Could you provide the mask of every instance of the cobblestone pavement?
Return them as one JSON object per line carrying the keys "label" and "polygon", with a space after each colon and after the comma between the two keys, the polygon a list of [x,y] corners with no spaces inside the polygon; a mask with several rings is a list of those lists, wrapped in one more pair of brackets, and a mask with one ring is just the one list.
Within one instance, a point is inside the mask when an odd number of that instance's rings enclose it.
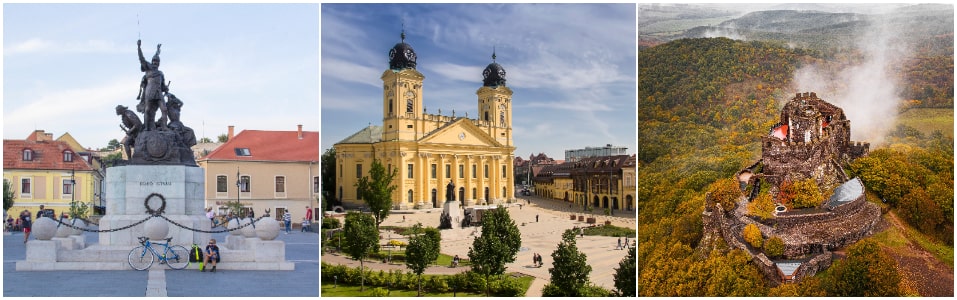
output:
{"label": "cobblestone pavement", "polygon": [[[551,279],[548,270],[552,265],[551,254],[557,247],[565,230],[590,225],[584,222],[572,221],[569,217],[571,213],[581,213],[580,207],[569,210],[567,202],[526,196],[522,198],[523,207],[513,205],[507,208],[522,234],[522,245],[515,262],[507,264],[507,272],[516,272],[533,276],[537,279],[526,294],[530,296],[541,295],[540,289]],[[627,255],[627,250],[615,250],[618,239],[614,237],[586,236],[578,238],[577,243],[578,248],[587,255],[588,264],[593,267],[590,277],[590,282],[608,289],[614,289],[614,271],[621,259]],[[479,227],[461,229],[442,230],[442,244],[441,253],[466,258],[475,236],[481,232]],[[417,223],[427,226],[438,227],[441,209],[412,211],[396,211],[389,215],[380,226],[396,226],[407,227]],[[636,228],[635,211],[619,212],[609,216],[594,215],[600,224],[609,219],[615,226]],[[346,257],[327,254],[322,256],[323,262],[359,266],[357,262]],[[467,271],[467,266],[454,269],[442,266],[434,266],[426,270],[426,274],[451,274]],[[364,265],[374,270],[407,269],[404,265],[384,264],[380,262],[365,262]],[[407,242],[408,240],[397,234],[382,234],[381,239],[384,244],[390,238]],[[536,252],[543,257],[543,267],[533,267],[532,258]],[[525,204],[524,199],[529,199],[531,204]]]}
{"label": "cobblestone pavement", "polygon": [[[214,273],[197,271],[192,264],[185,270],[164,270],[166,295],[170,296],[259,297],[284,296],[303,297],[319,297],[319,235],[315,233],[294,232],[287,234],[281,234],[276,238],[286,243],[286,260],[295,263],[295,271],[266,271],[218,270]],[[26,258],[22,232],[3,236],[3,297],[119,296],[132,297],[142,297],[147,295],[148,272],[131,270],[125,271],[15,271],[15,262]],[[88,244],[98,243],[98,234],[85,232]],[[212,234],[218,240],[225,240],[226,233]]]}

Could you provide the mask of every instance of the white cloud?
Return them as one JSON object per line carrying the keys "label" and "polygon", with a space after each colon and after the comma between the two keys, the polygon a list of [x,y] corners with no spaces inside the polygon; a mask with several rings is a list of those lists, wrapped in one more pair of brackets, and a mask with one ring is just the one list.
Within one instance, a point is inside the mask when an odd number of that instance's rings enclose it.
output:
{"label": "white cloud", "polygon": [[39,53],[61,54],[68,53],[120,53],[129,51],[129,47],[119,47],[112,41],[96,39],[81,41],[75,41],[60,43],[38,38],[33,38],[20,42],[15,42],[10,46],[4,48],[4,56],[11,55]]}

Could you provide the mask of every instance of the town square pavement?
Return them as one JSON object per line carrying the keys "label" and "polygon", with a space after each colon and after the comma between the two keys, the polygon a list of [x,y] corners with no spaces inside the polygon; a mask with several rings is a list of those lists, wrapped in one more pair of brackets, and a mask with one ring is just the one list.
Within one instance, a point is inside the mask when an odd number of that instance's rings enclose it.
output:
{"label": "town square pavement", "polygon": [[[289,234],[280,233],[276,239],[286,243],[285,259],[295,264],[295,271],[270,271],[218,270],[214,273],[197,271],[193,262],[185,270],[172,270],[160,268],[156,262],[148,271],[138,271],[131,269],[124,271],[15,271],[15,262],[26,258],[22,233],[17,232],[3,236],[3,297],[121,296],[132,297],[155,296],[222,297],[274,297],[278,296],[305,297],[319,297],[319,235],[314,233],[294,231]],[[86,232],[87,245],[98,242],[98,234]],[[225,241],[226,232],[211,235],[219,241]],[[223,230],[219,226],[213,230]]]}
{"label": "town square pavement", "polygon": [[[572,213],[581,214],[581,207],[569,207],[567,202],[531,196],[521,197],[522,207],[511,205],[507,208],[512,218],[521,232],[522,244],[514,262],[506,265],[508,272],[517,272],[536,277],[525,296],[541,296],[541,288],[551,279],[548,269],[552,267],[551,255],[561,240],[561,235],[565,230],[590,225],[584,222],[573,221],[569,219]],[[627,254],[627,250],[616,250],[618,238],[599,236],[578,237],[576,244],[579,250],[586,254],[588,263],[593,269],[590,275],[590,282],[610,290],[614,290],[614,280],[613,275],[619,263]],[[442,230],[441,253],[466,258],[475,236],[481,234],[480,226],[461,229]],[[427,210],[393,211],[380,226],[395,226],[408,227],[420,222],[423,226],[438,227],[441,209]],[[611,216],[589,214],[602,224],[607,220],[616,226],[636,229],[636,211],[617,211]],[[357,262],[343,256],[332,254],[324,254],[322,260],[328,263],[359,266]],[[446,266],[433,266],[426,270],[426,274],[452,274],[467,271],[468,267],[450,268]],[[370,262],[363,264],[375,270],[401,269],[408,270],[404,265]],[[390,239],[408,242],[408,238],[395,234],[383,233],[380,238],[383,245]],[[533,267],[532,258],[535,253],[542,255],[543,267]],[[633,236],[628,242],[633,244]]]}

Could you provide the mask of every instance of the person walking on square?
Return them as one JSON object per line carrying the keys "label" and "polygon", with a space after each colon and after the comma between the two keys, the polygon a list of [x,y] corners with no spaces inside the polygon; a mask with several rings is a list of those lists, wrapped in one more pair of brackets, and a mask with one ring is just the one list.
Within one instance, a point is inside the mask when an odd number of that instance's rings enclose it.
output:
{"label": "person walking on square", "polygon": [[539,215],[536,215],[536,223],[539,222]]}
{"label": "person walking on square", "polygon": [[313,219],[313,213],[312,209],[308,206],[306,208],[306,219],[307,219],[311,222]]}
{"label": "person walking on square", "polygon": [[24,244],[25,242],[26,244],[29,239],[30,234],[32,226],[31,214],[28,210],[24,210],[20,215],[21,224],[22,230],[24,234]]}
{"label": "person walking on square", "polygon": [[301,231],[302,232],[311,231],[310,229],[309,231],[310,222],[308,218],[303,218],[302,222]]}
{"label": "person walking on square", "polygon": [[620,250],[622,247],[621,241],[621,237],[618,237],[618,241],[617,245],[616,250]]}
{"label": "person walking on square", "polygon": [[286,228],[285,230],[285,234],[289,234],[289,233],[291,230],[291,213],[290,215],[289,211],[286,211],[283,216],[283,220]]}
{"label": "person walking on square", "polygon": [[625,248],[626,248],[630,247],[629,242],[629,241],[628,237],[625,237],[625,243],[624,241]]}
{"label": "person walking on square", "polygon": [[211,207],[206,209],[206,217],[210,220],[211,224],[211,228],[215,227],[214,217],[215,217],[214,213]]}
{"label": "person walking on square", "polygon": [[[212,263],[211,273],[216,271],[216,265],[220,260],[220,253],[215,239],[210,239],[209,244],[205,247],[205,251],[203,263],[204,267],[208,263]],[[205,268],[201,268],[201,272],[205,272]]]}

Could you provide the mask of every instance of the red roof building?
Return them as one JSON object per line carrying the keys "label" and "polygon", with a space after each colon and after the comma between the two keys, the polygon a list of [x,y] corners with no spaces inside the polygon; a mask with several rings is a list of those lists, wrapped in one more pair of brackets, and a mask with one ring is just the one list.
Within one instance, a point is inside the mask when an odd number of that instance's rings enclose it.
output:
{"label": "red roof building", "polygon": [[[294,224],[300,224],[307,208],[315,209],[317,198],[320,194],[319,185],[319,173],[320,144],[318,131],[303,131],[300,124],[297,131],[280,131],[244,130],[233,137],[233,126],[229,127],[228,141],[198,160],[198,165],[206,170],[206,206],[213,209],[216,213],[227,213],[226,203],[238,201],[248,210],[252,210],[258,217],[268,209],[273,218],[280,219],[285,211],[291,211]],[[314,210],[313,218],[317,219],[322,213]]]}

